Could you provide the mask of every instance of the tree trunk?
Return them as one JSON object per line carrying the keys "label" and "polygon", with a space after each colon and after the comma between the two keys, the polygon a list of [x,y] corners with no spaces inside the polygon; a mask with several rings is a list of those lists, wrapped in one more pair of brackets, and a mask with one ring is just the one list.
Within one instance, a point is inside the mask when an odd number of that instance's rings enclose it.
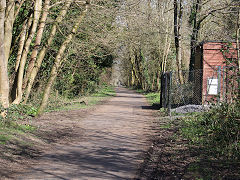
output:
{"label": "tree trunk", "polygon": [[[18,15],[22,6],[25,1],[26,0],[20,0],[20,3],[17,3],[16,5],[16,9],[14,14],[14,18],[15,20]],[[18,1],[18,2],[19,2],[19,1]]]}
{"label": "tree trunk", "polygon": [[236,37],[236,41],[237,55],[237,59],[239,71],[240,71],[240,52],[239,45],[240,31],[240,10],[238,7],[238,15],[237,26]]}
{"label": "tree trunk", "polygon": [[26,92],[26,93],[23,104],[24,102],[24,105],[27,101],[29,97],[34,81],[37,74],[44,58],[47,50],[51,45],[55,36],[58,24],[61,23],[67,12],[70,6],[73,1],[74,0],[67,0],[63,8],[60,12],[56,20],[51,29],[50,35],[49,35],[47,43],[43,47],[40,52],[38,57],[32,70],[30,75],[29,76]]}
{"label": "tree trunk", "polygon": [[153,72],[152,78],[152,82],[151,89],[153,92],[155,89],[155,73]]}
{"label": "tree trunk", "polygon": [[1,105],[5,108],[8,108],[9,106],[9,84],[7,68],[6,63],[5,53],[4,38],[4,30],[5,14],[6,4],[6,0],[0,0],[0,101]]}
{"label": "tree trunk", "polygon": [[[166,61],[165,60],[166,52],[167,54],[168,40],[169,35],[168,28],[168,24],[167,22],[166,34],[165,39],[163,52],[162,57],[161,71],[164,72],[165,71],[164,68]],[[160,40],[159,43],[159,55],[161,51],[161,49],[162,44]]]}
{"label": "tree trunk", "polygon": [[[167,17],[167,19],[163,16],[165,16],[164,11],[162,11],[163,14],[162,15],[165,22],[166,20],[166,31],[164,46],[162,57],[161,71],[160,74],[166,71],[166,65],[169,52],[171,43],[171,39],[170,35],[173,31],[174,30],[174,26],[171,26],[171,21],[170,23]],[[164,8],[165,6],[166,10],[169,6],[169,4],[165,4]],[[161,46],[162,46],[161,41],[159,41],[159,50]],[[169,14],[169,12],[167,15],[168,18]],[[170,28],[170,32],[169,34],[169,30]],[[161,37],[161,34],[160,35]]]}
{"label": "tree trunk", "polygon": [[132,87],[135,86],[135,79],[134,70],[132,68],[131,75],[131,85]]}
{"label": "tree trunk", "polygon": [[20,34],[20,38],[18,46],[18,51],[16,61],[15,68],[15,72],[17,72],[19,67],[20,62],[22,55],[23,50],[26,38],[28,26],[29,28],[32,22],[32,18],[30,17],[28,21],[28,22],[27,24],[27,19],[24,23],[22,27],[22,30]]}
{"label": "tree trunk", "polygon": [[42,114],[44,110],[47,105],[48,100],[51,90],[51,88],[54,82],[58,72],[58,70],[61,64],[61,60],[66,48],[71,41],[73,37],[76,33],[78,28],[85,16],[87,12],[89,7],[90,1],[86,1],[85,8],[76,21],[71,33],[67,36],[65,40],[62,44],[58,52],[53,66],[50,75],[50,77],[45,88],[42,101],[37,114],[40,115]]}
{"label": "tree trunk", "polygon": [[5,24],[4,29],[5,33],[4,37],[5,36],[4,40],[5,42],[4,41],[5,49],[5,53],[6,67],[8,64],[8,58],[9,60],[11,46],[12,40],[13,26],[15,18],[14,14],[15,8],[15,0],[9,0],[7,4],[6,13]]}
{"label": "tree trunk", "polygon": [[166,72],[167,61],[169,53],[171,46],[171,40],[170,38],[168,45],[165,56],[164,60],[163,71],[164,72]]}
{"label": "tree trunk", "polygon": [[161,72],[159,70],[157,73],[157,91],[160,91],[160,80]]}
{"label": "tree trunk", "polygon": [[29,62],[28,67],[26,71],[23,83],[23,89],[25,89],[31,72],[34,66],[38,53],[39,48],[41,43],[42,38],[44,29],[46,22],[46,20],[48,16],[50,4],[50,0],[45,0],[44,7],[43,6],[43,11],[39,26],[37,33],[35,42],[35,46],[32,52],[31,57]]}
{"label": "tree trunk", "polygon": [[15,71],[13,75],[11,76],[11,80],[13,80],[13,82],[10,89],[11,94],[10,95],[10,102],[11,102],[17,98],[17,91],[18,79],[19,67],[21,59],[23,52],[24,47],[27,35],[28,34],[27,31],[31,27],[33,19],[31,14],[28,20],[27,18],[23,24],[22,29],[20,35],[20,39],[18,43],[18,50],[16,60],[15,67]]}
{"label": "tree trunk", "polygon": [[[182,13],[183,8],[182,5],[182,1],[180,0],[180,6],[178,9],[178,1],[176,0],[174,0],[174,29],[175,41],[176,55],[176,59],[177,71],[178,77],[180,84],[183,84],[182,66],[181,49],[181,37],[180,32],[182,20]],[[181,10],[178,10],[179,9]]]}
{"label": "tree trunk", "polygon": [[[17,80],[17,97],[13,102],[13,104],[18,104],[21,102],[23,94],[22,90],[23,80],[24,71],[26,62],[30,47],[32,41],[36,31],[38,24],[42,9],[42,0],[37,0],[35,1],[34,10],[33,22],[32,26],[31,31],[27,40],[26,41],[24,49],[22,55],[18,72],[18,75],[15,77],[19,78]],[[13,91],[15,91],[14,87],[12,90]]]}
{"label": "tree trunk", "polygon": [[136,66],[137,68],[137,62],[136,64],[137,58],[138,58],[136,54],[138,54],[133,49],[131,46],[130,51],[130,60],[132,67],[132,86],[139,86],[139,79],[138,72]]}
{"label": "tree trunk", "polygon": [[197,20],[197,15],[198,15],[201,8],[201,0],[196,0],[193,4],[190,20],[192,24],[192,28],[191,41],[190,46],[191,52],[190,56],[189,71],[189,81],[193,81],[193,70],[194,72],[196,50],[198,39],[198,35],[200,28],[201,23],[203,19],[201,19]]}

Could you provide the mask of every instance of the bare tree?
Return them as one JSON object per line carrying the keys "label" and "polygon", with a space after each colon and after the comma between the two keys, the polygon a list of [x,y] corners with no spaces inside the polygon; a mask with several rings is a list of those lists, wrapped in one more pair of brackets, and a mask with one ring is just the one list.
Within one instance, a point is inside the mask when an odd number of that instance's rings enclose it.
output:
{"label": "bare tree", "polygon": [[46,21],[48,16],[50,5],[50,0],[45,0],[43,9],[42,18],[41,16],[39,27],[38,25],[38,30],[36,35],[35,46],[32,52],[30,60],[28,64],[28,66],[25,75],[23,83],[23,89],[25,89],[28,80],[34,66],[35,62],[36,61],[39,50],[41,43],[44,30],[45,24],[46,26]]}
{"label": "bare tree", "polygon": [[6,0],[0,0],[0,101],[1,105],[5,108],[8,108],[9,106],[9,85],[7,67],[5,53],[4,36],[4,30],[5,14],[6,4]]}
{"label": "bare tree", "polygon": [[43,98],[37,114],[40,115],[42,114],[44,110],[47,105],[48,100],[51,90],[51,88],[56,78],[59,68],[61,65],[62,61],[62,57],[67,47],[72,40],[77,31],[79,26],[83,20],[89,8],[90,4],[90,0],[87,0],[84,6],[85,6],[85,8],[76,20],[76,22],[73,27],[71,33],[68,35],[58,51],[57,55],[55,59],[54,64],[51,70],[50,76],[46,86],[44,90]]}
{"label": "bare tree", "polygon": [[182,0],[174,0],[174,32],[175,40],[176,56],[176,60],[177,70],[179,81],[182,85],[183,81],[182,68],[182,64],[181,49],[182,51],[181,42],[181,34],[180,32],[182,24],[183,19],[183,4]]}
{"label": "bare tree", "polygon": [[238,8],[238,15],[237,22],[236,35],[236,39],[237,53],[237,57],[238,67],[240,71],[240,49],[239,48],[240,44],[239,46],[240,31],[240,8]]}
{"label": "bare tree", "polygon": [[[13,104],[18,104],[20,103],[22,99],[23,93],[22,89],[24,72],[25,66],[31,43],[33,39],[38,26],[39,19],[42,11],[42,0],[36,0],[35,2],[34,9],[33,22],[30,34],[29,35],[27,40],[26,40],[24,49],[21,58],[18,73],[17,77],[16,75],[17,81],[17,90],[16,92],[17,96],[15,100],[14,99]],[[15,91],[14,87],[12,90],[13,91]]]}
{"label": "bare tree", "polygon": [[[199,34],[202,27],[202,24],[208,19],[213,19],[217,17],[216,15],[217,13],[222,14],[229,14],[229,12],[224,12],[225,10],[229,8],[232,2],[227,0],[226,1],[212,0],[193,0],[192,2],[190,15],[189,16],[189,21],[191,28],[191,34],[190,47],[191,52],[189,65],[189,69],[190,73],[189,76],[189,80],[192,80],[192,76],[193,74],[191,73],[194,69],[195,60],[196,48],[199,42]],[[222,19],[225,17],[221,17]],[[206,28],[210,29],[209,27]],[[214,22],[216,21],[211,21]]]}
{"label": "bare tree", "polygon": [[5,33],[4,38],[5,36],[4,40],[5,46],[5,52],[6,64],[8,64],[9,54],[10,56],[10,51],[12,40],[13,25],[15,20],[15,0],[8,0],[7,5],[6,12],[5,25],[4,29]]}
{"label": "bare tree", "polygon": [[25,98],[24,99],[24,103],[26,103],[29,97],[34,81],[39,70],[41,66],[43,60],[46,54],[47,50],[51,45],[53,41],[56,34],[58,24],[62,22],[67,13],[68,10],[70,6],[73,1],[74,0],[66,0],[66,1],[63,7],[55,21],[52,27],[46,44],[44,44],[37,58],[34,66],[29,76],[26,92]]}

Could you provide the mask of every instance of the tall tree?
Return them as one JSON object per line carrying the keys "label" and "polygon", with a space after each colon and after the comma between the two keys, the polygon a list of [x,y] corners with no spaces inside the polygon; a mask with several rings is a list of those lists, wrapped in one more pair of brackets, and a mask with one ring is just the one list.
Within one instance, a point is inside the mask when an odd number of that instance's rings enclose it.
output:
{"label": "tall tree", "polygon": [[192,72],[194,69],[195,60],[196,48],[198,44],[199,38],[199,33],[201,29],[201,26],[206,19],[211,17],[215,17],[216,13],[220,13],[221,12],[224,14],[228,13],[229,15],[229,12],[224,12],[224,10],[230,7],[230,5],[234,2],[230,1],[224,1],[206,0],[193,0],[192,3],[191,7],[191,11],[189,21],[191,28],[191,36],[190,49],[191,53],[190,57],[189,68],[190,73],[189,74],[189,80],[193,80],[193,74]]}
{"label": "tall tree", "polygon": [[16,98],[13,102],[13,104],[18,104],[21,102],[23,94],[23,88],[22,90],[23,83],[23,79],[25,67],[26,62],[30,47],[31,44],[38,26],[39,19],[42,11],[42,0],[36,0],[34,5],[34,9],[33,22],[30,34],[29,35],[27,41],[26,39],[24,50],[23,50],[20,62],[18,73],[17,77],[16,75],[17,81],[17,90],[15,90],[13,87],[12,91],[16,91],[17,97]]}
{"label": "tall tree", "polygon": [[73,27],[71,33],[68,35],[58,51],[57,55],[54,62],[50,75],[49,79],[46,86],[44,90],[43,98],[40,106],[38,110],[38,115],[41,115],[47,105],[48,100],[51,90],[51,88],[55,80],[60,66],[62,62],[62,57],[67,47],[72,40],[77,31],[79,26],[83,20],[89,8],[90,4],[90,0],[87,0],[84,6],[85,8],[76,20],[76,22]]}
{"label": "tall tree", "polygon": [[174,32],[175,42],[176,56],[176,60],[177,70],[179,81],[182,85],[183,81],[182,68],[182,63],[181,50],[182,50],[181,43],[181,34],[180,32],[182,24],[183,19],[183,4],[182,0],[174,0]]}
{"label": "tall tree", "polygon": [[50,33],[48,37],[47,43],[44,44],[37,58],[34,66],[29,76],[26,90],[26,94],[24,99],[24,103],[26,103],[29,97],[34,81],[39,70],[41,66],[43,60],[46,54],[48,47],[49,49],[53,41],[56,34],[57,28],[59,24],[60,23],[61,23],[66,15],[68,10],[70,6],[73,1],[74,0],[66,0],[66,1],[54,23],[51,29]]}
{"label": "tall tree", "polygon": [[[21,59],[24,47],[27,35],[27,30],[31,27],[32,23],[32,16],[31,16],[23,22],[22,29],[19,36],[20,36],[20,38],[18,44],[18,48],[16,60],[15,69],[15,73],[19,72],[18,71]],[[15,94],[14,97],[16,96]]]}
{"label": "tall tree", "polygon": [[15,20],[15,0],[8,0],[7,5],[6,12],[5,25],[4,30],[5,28],[5,33],[4,37],[5,36],[4,40],[5,46],[5,52],[6,64],[8,64],[8,60],[10,55],[10,51],[12,40],[13,25]]}
{"label": "tall tree", "polygon": [[195,70],[194,69],[195,58],[197,42],[198,40],[198,34],[200,27],[202,21],[198,21],[198,15],[201,8],[201,0],[194,0],[193,3],[190,16],[190,22],[192,25],[192,31],[190,47],[191,47],[191,53],[189,67],[190,72],[189,76],[190,80],[192,79],[192,75],[191,71]]}
{"label": "tall tree", "polygon": [[239,47],[240,47],[239,43],[240,33],[240,6],[237,11],[238,11],[237,25],[236,32],[236,41],[237,45],[236,43],[237,47],[237,59],[239,71],[240,71],[240,51]]}
{"label": "tall tree", "polygon": [[29,61],[27,69],[25,75],[23,85],[23,89],[25,89],[28,80],[31,72],[34,66],[35,62],[37,58],[38,53],[41,43],[43,35],[45,24],[46,26],[46,22],[49,12],[50,4],[50,0],[45,0],[43,10],[42,16],[40,20],[40,25],[39,23],[38,30],[36,36],[35,45],[31,55],[30,61]]}
{"label": "tall tree", "polygon": [[0,0],[0,101],[1,105],[5,108],[8,108],[9,104],[9,85],[7,68],[6,61],[5,53],[4,36],[5,32],[4,34],[5,13],[6,5],[6,0]]}

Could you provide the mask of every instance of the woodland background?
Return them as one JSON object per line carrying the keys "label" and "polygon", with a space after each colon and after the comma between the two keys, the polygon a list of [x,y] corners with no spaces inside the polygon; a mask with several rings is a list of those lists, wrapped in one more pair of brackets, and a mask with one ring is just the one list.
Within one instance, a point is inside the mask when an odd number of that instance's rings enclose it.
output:
{"label": "woodland background", "polygon": [[95,91],[98,86],[102,84],[125,85],[140,88],[146,91],[160,91],[160,75],[167,70],[176,70],[181,81],[181,70],[192,70],[196,46],[202,41],[210,40],[231,42],[239,40],[240,9],[238,0],[94,0],[90,1],[66,0],[61,1],[51,0],[0,0],[0,99],[3,109],[7,108],[11,105],[22,104],[28,104],[38,108],[38,115],[43,113],[50,96],[60,96],[71,98],[84,95]]}
{"label": "woodland background", "polygon": [[[11,164],[16,161],[15,155],[22,156],[27,155],[31,158],[31,150],[52,143],[56,137],[60,139],[72,133],[71,112],[65,111],[54,118],[47,118],[44,122],[39,118],[33,118],[49,111],[70,110],[89,107],[107,96],[114,96],[113,86],[123,86],[136,89],[142,93],[147,93],[146,97],[150,99],[150,103],[160,103],[161,75],[167,71],[174,71],[180,83],[184,80],[183,71],[193,71],[196,48],[202,41],[222,41],[228,43],[237,42],[237,58],[235,63],[238,69],[234,75],[239,81],[240,59],[239,43],[240,23],[240,0],[0,0],[0,147],[0,162],[8,160],[5,164],[1,163],[0,174],[11,174]],[[230,103],[222,102],[210,107],[207,111],[176,115],[170,118],[166,109],[158,109],[158,125],[152,128],[158,128],[158,135],[150,140],[152,145],[145,160],[149,161],[145,167],[148,179],[157,179],[170,176],[176,178],[173,172],[177,172],[176,167],[182,175],[190,170],[192,178],[215,179],[239,179],[240,141],[240,86],[233,95]],[[34,146],[28,136],[38,138]],[[45,141],[47,137],[45,145],[40,144],[39,138]],[[65,123],[60,117],[68,117]],[[90,98],[89,102],[85,102],[85,98]],[[45,125],[39,128],[38,123]],[[83,132],[77,128],[78,134]],[[81,121],[81,115],[77,120]],[[192,165],[188,163],[195,161]]]}

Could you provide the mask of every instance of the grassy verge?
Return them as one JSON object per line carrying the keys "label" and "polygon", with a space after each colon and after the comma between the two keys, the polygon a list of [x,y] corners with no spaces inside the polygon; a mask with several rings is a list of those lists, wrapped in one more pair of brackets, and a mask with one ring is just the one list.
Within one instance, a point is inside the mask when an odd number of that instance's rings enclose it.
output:
{"label": "grassy verge", "polygon": [[[141,177],[146,177],[146,179],[196,179],[200,180],[221,179],[240,179],[240,101],[236,99],[235,103],[227,104],[223,103],[219,106],[213,107],[208,111],[204,112],[181,114],[177,114],[185,117],[176,117],[170,118],[166,117],[161,113],[159,113],[159,121],[155,124],[154,129],[158,134],[151,140],[153,145],[149,149],[148,154],[142,166],[141,173]],[[136,91],[145,95],[151,104],[158,103],[160,98],[158,93],[147,93],[141,90]]]}
{"label": "grassy verge", "polygon": [[144,95],[147,99],[149,103],[149,104],[153,105],[154,104],[159,104],[160,102],[160,92],[146,92],[143,90],[138,89],[138,90],[135,91],[138,93],[140,93]]}
{"label": "grassy verge", "polygon": [[[9,142],[17,142],[24,143],[23,139],[27,139],[23,136],[28,136],[30,132],[32,134],[37,128],[31,125],[31,120],[36,114],[37,110],[36,106],[39,104],[37,103],[34,105],[12,105],[7,111],[7,118],[0,118],[0,145],[3,145]],[[115,96],[115,92],[113,87],[108,86],[104,86],[99,88],[96,92],[87,96],[74,98],[75,99],[67,99],[67,98],[51,96],[49,101],[49,105],[46,111],[48,112],[55,111],[74,110],[78,109],[91,107],[110,97]],[[22,139],[19,137],[23,137]]]}
{"label": "grassy verge", "polygon": [[26,133],[32,132],[37,128],[30,125],[22,125],[15,123],[15,124],[10,126],[6,126],[2,124],[0,124],[0,144],[6,144],[7,142],[14,141],[16,142],[17,141],[21,143],[25,143],[21,140],[20,136],[24,136],[25,132]]}
{"label": "grassy verge", "polygon": [[[179,120],[181,128],[179,130],[180,135],[189,141],[190,145],[193,145],[200,148],[204,148],[207,154],[212,157],[218,159],[220,158],[225,159],[236,159],[240,162],[240,102],[238,98],[235,102],[230,104],[224,103],[217,106],[213,107],[207,112],[201,112],[182,114],[172,114],[175,115],[185,116]],[[145,95],[145,96],[151,104],[159,103],[160,97],[160,93],[152,92],[149,93],[142,90],[137,90],[137,92]],[[165,114],[161,112],[165,110],[160,108],[160,117]]]}
{"label": "grassy verge", "polygon": [[[9,107],[6,114],[7,114],[5,118],[0,117],[0,144],[4,144],[9,141],[13,140],[17,140],[19,135],[21,135],[25,133],[34,131],[36,128],[30,125],[30,123],[25,123],[31,121],[32,116],[36,115],[36,108],[30,107],[32,106],[22,105],[13,105]],[[24,118],[25,122],[23,125],[21,122]]]}
{"label": "grassy verge", "polygon": [[115,92],[113,87],[109,86],[102,86],[93,93],[85,96],[79,97],[73,98],[75,99],[70,99],[62,97],[52,97],[50,100],[50,102],[46,111],[50,112],[53,111],[73,110],[77,110],[78,109],[91,107],[106,99],[110,97],[115,96]]}
{"label": "grassy verge", "polygon": [[36,114],[39,105],[41,93],[36,93],[29,102],[33,104],[12,106],[7,110],[5,110],[7,115],[4,119],[0,119],[0,177],[6,177],[6,179],[15,179],[9,177],[13,172],[17,172],[28,163],[32,161],[32,158],[36,158],[40,156],[42,152],[47,150],[53,146],[56,142],[69,142],[78,137],[77,133],[81,134],[81,122],[80,124],[81,117],[85,116],[88,110],[84,110],[68,112],[64,110],[71,110],[91,107],[105,100],[110,97],[116,95],[112,87],[105,86],[100,88],[94,93],[87,96],[69,99],[58,96],[54,96],[57,94],[52,94],[49,100],[49,106],[47,111],[65,111],[65,112],[50,113],[38,118],[33,118]]}
{"label": "grassy verge", "polygon": [[205,151],[213,155],[217,158],[234,159],[238,159],[240,162],[240,103],[225,104],[225,103],[218,106],[212,108],[207,112],[200,113],[183,119],[182,123],[181,134],[193,144],[205,148]]}
{"label": "grassy verge", "polygon": [[[220,142],[215,142],[216,147],[213,147],[209,141],[211,137],[202,136],[207,133],[211,136],[212,133],[205,128],[199,129],[198,125],[202,124],[202,120],[192,123],[190,119],[186,120],[181,118],[173,119],[166,117],[159,117],[159,120],[155,122],[153,129],[154,129],[155,135],[151,138],[152,144],[146,153],[145,161],[141,164],[140,177],[144,179],[193,179],[200,180],[223,179],[240,179],[240,160],[236,156],[237,151],[235,151],[235,156],[233,156],[232,148],[228,151],[224,151],[225,154],[221,154],[218,147],[224,147],[219,145]],[[187,120],[189,124],[184,124]],[[231,156],[229,156],[229,152],[231,152]],[[220,150],[223,152],[224,148]]]}
{"label": "grassy verge", "polygon": [[180,122],[179,134],[179,138],[183,138],[187,140],[186,144],[189,150],[194,150],[195,157],[193,162],[189,164],[185,171],[188,176],[193,177],[200,179],[240,179],[240,120],[240,106],[239,101],[238,103],[228,104],[224,103],[218,106],[211,108],[208,112],[204,112],[200,113],[187,117],[183,118]]}

